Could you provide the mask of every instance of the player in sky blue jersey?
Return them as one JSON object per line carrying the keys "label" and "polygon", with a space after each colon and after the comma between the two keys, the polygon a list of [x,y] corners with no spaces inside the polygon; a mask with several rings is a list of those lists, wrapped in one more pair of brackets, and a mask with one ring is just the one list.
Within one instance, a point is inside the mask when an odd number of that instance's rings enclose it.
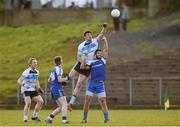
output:
{"label": "player in sky blue jersey", "polygon": [[46,119],[45,122],[48,123],[52,123],[53,119],[58,113],[62,112],[62,123],[64,124],[68,123],[67,116],[67,102],[66,97],[64,92],[63,87],[64,82],[67,82],[68,80],[67,76],[65,79],[64,76],[62,66],[62,57],[60,56],[56,56],[54,59],[54,61],[56,65],[53,69],[51,73],[50,74],[48,81],[51,82],[51,86],[50,91],[51,91],[52,99],[55,100],[58,106]]}
{"label": "player in sky blue jersey", "polygon": [[24,115],[23,120],[24,122],[28,122],[28,113],[30,109],[31,105],[31,101],[35,101],[36,103],[33,114],[32,119],[32,120],[37,121],[41,121],[38,116],[38,112],[39,112],[43,105],[43,100],[39,93],[39,92],[43,93],[43,91],[40,87],[39,81],[38,79],[39,75],[39,71],[35,68],[37,68],[37,60],[34,58],[30,58],[28,62],[29,66],[22,74],[19,78],[17,82],[21,87],[21,92],[23,96],[25,104],[24,109]]}
{"label": "player in sky blue jersey", "polygon": [[82,123],[83,122],[87,122],[89,108],[92,98],[94,94],[95,93],[96,93],[100,101],[101,106],[104,116],[104,122],[108,122],[109,120],[108,114],[108,110],[106,100],[106,95],[104,82],[106,78],[105,76],[106,72],[106,60],[108,57],[108,43],[106,37],[103,37],[103,48],[102,50],[98,49],[96,50],[95,55],[95,59],[91,61],[89,61],[88,65],[90,65],[90,79],[87,86],[85,99],[84,106],[83,111],[84,109],[84,115]]}
{"label": "player in sky blue jersey", "polygon": [[70,73],[69,72],[69,77],[71,78],[77,76],[79,76],[78,79],[76,86],[73,92],[73,94],[69,103],[69,107],[75,103],[76,99],[79,94],[81,89],[85,84],[87,79],[88,79],[90,72],[89,68],[85,65],[89,62],[88,61],[94,60],[93,59],[95,51],[98,49],[98,44],[99,42],[102,38],[105,33],[106,33],[107,25],[105,22],[103,25],[103,27],[100,33],[97,37],[93,38],[92,37],[92,33],[90,31],[86,31],[84,34],[84,42],[81,43],[78,47],[77,58],[77,62],[74,66]]}

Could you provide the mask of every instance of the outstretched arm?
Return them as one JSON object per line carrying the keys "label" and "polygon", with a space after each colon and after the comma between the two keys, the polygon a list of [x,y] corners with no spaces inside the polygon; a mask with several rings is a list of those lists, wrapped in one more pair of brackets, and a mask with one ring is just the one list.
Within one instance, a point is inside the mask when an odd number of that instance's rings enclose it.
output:
{"label": "outstretched arm", "polygon": [[102,45],[103,43],[102,47],[103,45],[102,49],[103,51],[102,50],[103,54],[103,58],[105,59],[108,59],[108,42],[106,37],[104,35],[102,39]]}
{"label": "outstretched arm", "polygon": [[101,40],[106,33],[107,29],[107,23],[103,23],[103,27],[97,38],[99,39],[97,40]]}

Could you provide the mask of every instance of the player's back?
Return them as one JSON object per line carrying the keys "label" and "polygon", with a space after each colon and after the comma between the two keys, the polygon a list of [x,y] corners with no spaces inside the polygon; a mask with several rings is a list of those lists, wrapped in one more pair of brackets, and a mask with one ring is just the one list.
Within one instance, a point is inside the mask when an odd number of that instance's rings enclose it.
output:
{"label": "player's back", "polygon": [[56,88],[61,89],[62,87],[61,83],[58,81],[58,76],[62,76],[63,75],[63,71],[61,67],[59,66],[55,66],[52,71],[50,75],[51,81],[51,88]]}

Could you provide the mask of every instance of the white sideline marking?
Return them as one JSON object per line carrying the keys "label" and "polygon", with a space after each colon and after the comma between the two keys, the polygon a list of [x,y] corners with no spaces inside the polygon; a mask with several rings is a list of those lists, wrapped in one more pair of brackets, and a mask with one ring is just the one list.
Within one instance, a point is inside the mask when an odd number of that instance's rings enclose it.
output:
{"label": "white sideline marking", "polygon": [[100,125],[96,126],[68,126],[66,125],[62,126],[64,125],[60,126],[15,126],[11,125],[13,126],[0,126],[1,127],[180,127],[180,126],[120,126],[116,125],[112,126],[114,125],[110,126],[98,126]]}

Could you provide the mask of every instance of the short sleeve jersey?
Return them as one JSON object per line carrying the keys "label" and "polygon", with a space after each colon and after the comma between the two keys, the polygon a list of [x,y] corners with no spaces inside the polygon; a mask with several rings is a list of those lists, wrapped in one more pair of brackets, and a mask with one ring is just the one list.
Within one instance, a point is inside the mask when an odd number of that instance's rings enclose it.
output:
{"label": "short sleeve jersey", "polygon": [[51,82],[51,88],[55,88],[60,89],[62,88],[62,86],[60,82],[58,82],[58,76],[62,76],[63,78],[63,68],[62,70],[61,66],[57,65],[59,66],[55,66],[50,74]]}
{"label": "short sleeve jersey", "polygon": [[87,62],[91,60],[93,60],[95,51],[96,51],[98,47],[98,43],[99,41],[98,37],[94,38],[93,38],[90,43],[88,43],[85,41],[81,43],[78,47],[78,55],[79,55],[83,56],[81,55],[85,54],[87,58],[86,61]]}
{"label": "short sleeve jersey", "polygon": [[35,87],[38,80],[39,75],[39,71],[35,69],[36,70],[33,70],[30,68],[26,69],[22,74],[23,78],[24,76],[23,86],[21,88],[21,92],[28,91],[35,91]]}

